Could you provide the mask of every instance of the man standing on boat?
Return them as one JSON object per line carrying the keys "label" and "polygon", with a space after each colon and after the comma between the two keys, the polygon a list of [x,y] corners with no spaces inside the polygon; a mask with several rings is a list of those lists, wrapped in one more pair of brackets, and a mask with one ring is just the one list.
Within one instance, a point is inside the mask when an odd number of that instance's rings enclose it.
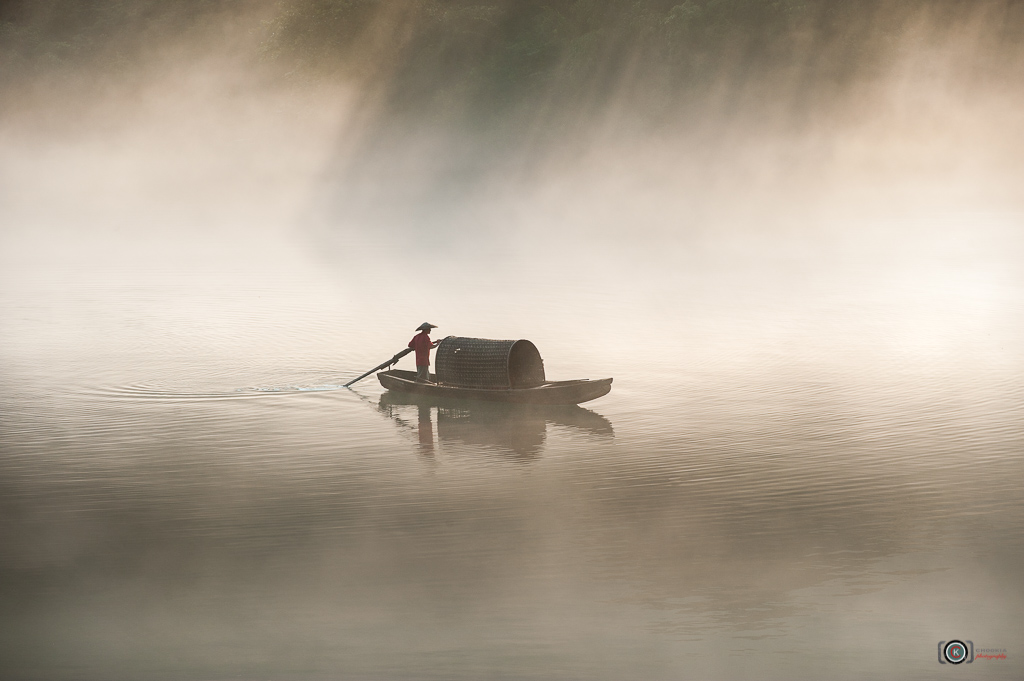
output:
{"label": "man standing on boat", "polygon": [[431,328],[438,328],[434,325],[425,322],[416,328],[420,333],[414,336],[408,345],[408,347],[415,349],[417,372],[416,380],[422,382],[429,382],[429,361],[430,349],[437,346],[438,342],[432,342],[429,336]]}

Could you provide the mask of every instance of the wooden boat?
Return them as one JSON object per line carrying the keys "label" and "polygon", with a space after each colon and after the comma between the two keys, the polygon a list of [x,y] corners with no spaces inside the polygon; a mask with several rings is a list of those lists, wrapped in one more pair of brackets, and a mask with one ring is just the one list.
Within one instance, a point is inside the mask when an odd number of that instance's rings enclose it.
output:
{"label": "wooden boat", "polygon": [[545,381],[532,387],[465,387],[437,382],[437,374],[431,374],[432,383],[418,382],[414,371],[392,370],[378,373],[377,377],[383,387],[390,390],[439,398],[463,400],[483,400],[497,402],[528,404],[573,405],[596,399],[610,393],[613,378],[593,380],[584,379],[563,381]]}
{"label": "wooden boat", "polygon": [[543,361],[535,345],[527,340],[498,340],[449,336],[439,341],[435,357],[436,373],[430,375],[431,382],[418,382],[414,372],[398,370],[384,371],[376,375],[382,386],[389,390],[439,398],[529,404],[566,405],[578,404],[601,397],[610,391],[612,379],[588,380],[550,381],[546,379]]}

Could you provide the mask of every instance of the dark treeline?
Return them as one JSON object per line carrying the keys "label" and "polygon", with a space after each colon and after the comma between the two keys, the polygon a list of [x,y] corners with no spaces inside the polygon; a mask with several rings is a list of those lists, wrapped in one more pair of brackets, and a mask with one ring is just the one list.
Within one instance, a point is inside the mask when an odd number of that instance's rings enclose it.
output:
{"label": "dark treeline", "polygon": [[249,13],[261,16],[260,55],[292,75],[376,79],[386,75],[395,98],[412,106],[439,106],[453,101],[488,106],[556,86],[574,96],[584,92],[608,91],[610,83],[620,78],[640,79],[672,88],[704,83],[727,72],[739,77],[781,67],[798,67],[807,75],[840,83],[866,69],[876,68],[903,34],[923,22],[939,32],[960,30],[970,17],[982,16],[1001,31],[988,39],[1009,46],[1024,36],[1024,3],[1017,0],[863,0],[852,2],[825,0],[469,0],[3,0],[0,4],[0,40],[6,66],[105,65],[137,58],[139,52],[162,41],[173,40],[229,16]]}
{"label": "dark treeline", "polygon": [[910,52],[951,54],[942,77],[948,82],[1005,81],[1022,73],[1024,2],[1018,0],[553,0],[95,0],[19,0],[0,3],[0,54],[6,79],[49,72],[96,76],[116,72],[120,78],[145,62],[154,47],[169,42],[187,46],[175,58],[218,48],[218,26],[244,17],[248,40],[240,43],[253,64],[281,84],[348,83],[359,96],[363,114],[354,120],[359,141],[353,161],[366,173],[365,161],[404,136],[450,132],[489,152],[570,139],[574,133],[608,122],[652,129],[692,117],[745,116],[742,127],[765,119],[797,126],[809,112],[843,111],[862,85],[880,79]]}
{"label": "dark treeline", "polygon": [[852,2],[829,0],[426,0],[288,0],[264,26],[262,57],[292,77],[358,82],[367,114],[356,123],[362,153],[352,156],[356,174],[365,175],[377,159],[416,136],[450,134],[443,150],[471,161],[451,161],[462,181],[474,176],[508,150],[521,157],[531,149],[571,148],[575,138],[585,144],[590,131],[609,128],[646,131],[714,124],[721,138],[730,128],[751,133],[770,125],[800,129],[811,119],[841,118],[865,106],[864,93],[888,78],[910,55],[954,55],[939,65],[945,87],[1002,79],[1022,73],[1021,46],[1024,42],[1024,3],[1014,0],[859,0]]}
{"label": "dark treeline", "polygon": [[740,82],[769,77],[840,87],[859,75],[884,66],[906,31],[927,23],[938,41],[979,15],[997,30],[986,39],[993,53],[1024,38],[1024,3],[1017,0],[859,0],[853,3],[830,0],[453,0],[141,0],[7,0],[0,4],[0,55],[8,72],[21,68],[107,68],[128,65],[153,45],[185,36],[235,14],[258,14],[260,58],[294,78],[345,78],[388,88],[379,94],[393,113],[411,109],[417,117],[483,114],[541,96],[590,105],[636,87],[671,96],[718,83],[724,77]]}
{"label": "dark treeline", "polygon": [[848,3],[808,0],[637,0],[631,2],[508,0],[486,3],[463,0],[425,0],[413,3],[389,3],[376,0],[299,0],[287,5],[271,25],[266,46],[275,59],[290,61],[295,72],[333,73],[389,84],[388,101],[393,109],[409,108],[421,116],[425,113],[450,113],[453,106],[480,113],[538,96],[594,103],[594,99],[617,96],[633,82],[668,94],[709,84],[727,72],[732,78],[756,77],[770,69],[799,67],[812,76],[842,82],[884,56],[884,48],[913,15],[906,4],[880,0]]}
{"label": "dark treeline", "polygon": [[439,0],[399,3],[376,0],[297,0],[285,4],[269,28],[265,46],[275,59],[290,63],[294,72],[340,73],[389,86],[384,97],[391,112],[409,111],[416,116],[485,115],[552,100],[585,108],[600,108],[605,101],[640,98],[649,106],[661,98],[673,110],[681,101],[726,82],[740,88],[770,86],[806,96],[813,89],[823,100],[857,80],[881,72],[908,47],[904,40],[909,31],[920,30],[936,45],[947,44],[973,22],[985,22],[984,53],[973,53],[964,68],[992,69],[991,59],[1013,58],[1024,35],[1024,3],[935,0],[860,0],[852,3],[829,0],[563,0],[503,0],[499,1]]}

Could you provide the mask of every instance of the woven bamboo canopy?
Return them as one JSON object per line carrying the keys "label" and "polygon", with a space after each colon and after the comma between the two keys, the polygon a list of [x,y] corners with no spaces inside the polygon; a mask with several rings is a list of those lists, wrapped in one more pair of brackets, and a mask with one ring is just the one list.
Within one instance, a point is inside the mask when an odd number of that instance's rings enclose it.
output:
{"label": "woven bamboo canopy", "polygon": [[467,388],[487,388],[500,389],[537,387],[545,382],[543,361],[537,347],[528,340],[497,340],[450,336],[441,340],[436,350],[435,369],[438,383]]}

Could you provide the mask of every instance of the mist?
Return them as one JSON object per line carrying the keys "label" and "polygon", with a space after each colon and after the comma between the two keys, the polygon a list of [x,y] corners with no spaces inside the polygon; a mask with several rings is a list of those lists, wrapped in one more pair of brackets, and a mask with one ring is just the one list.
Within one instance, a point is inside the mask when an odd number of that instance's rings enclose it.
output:
{"label": "mist", "polygon": [[[0,4],[0,490],[4,619],[0,664],[14,678],[564,678],[885,678],[932,678],[936,642],[956,636],[1011,650],[1008,664],[973,665],[980,679],[1019,676],[1020,467],[1024,272],[1024,7],[1018,2],[763,2],[755,0],[614,3],[327,0],[134,2],[49,0]],[[616,377],[611,395],[568,414],[455,409],[391,402],[370,377],[351,394],[338,386],[405,347],[412,329],[426,319],[445,334],[535,340],[551,379]]]}

